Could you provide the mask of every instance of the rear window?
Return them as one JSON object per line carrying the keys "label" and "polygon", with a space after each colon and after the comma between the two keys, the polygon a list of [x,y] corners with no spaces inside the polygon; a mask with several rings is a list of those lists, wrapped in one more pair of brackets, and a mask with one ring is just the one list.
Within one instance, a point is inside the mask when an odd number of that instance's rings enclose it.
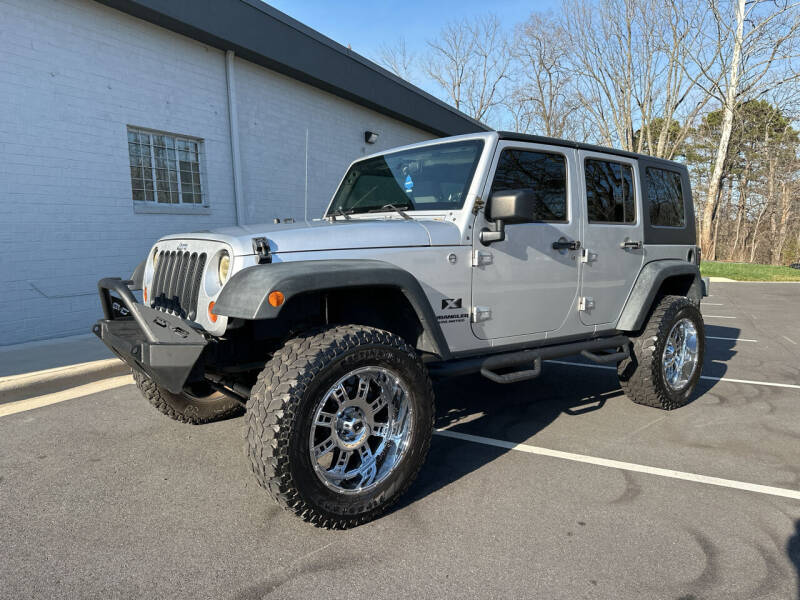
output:
{"label": "rear window", "polygon": [[502,153],[497,165],[491,191],[527,189],[533,189],[537,202],[533,219],[537,221],[562,222],[567,220],[566,161],[564,155],[514,149],[506,149]]}
{"label": "rear window", "polygon": [[623,224],[635,223],[635,203],[632,167],[628,164],[595,159],[585,159],[585,175],[588,219],[590,223]]}
{"label": "rear window", "polygon": [[673,227],[685,227],[685,217],[682,186],[680,173],[663,169],[648,167],[646,173],[650,224],[654,226]]}

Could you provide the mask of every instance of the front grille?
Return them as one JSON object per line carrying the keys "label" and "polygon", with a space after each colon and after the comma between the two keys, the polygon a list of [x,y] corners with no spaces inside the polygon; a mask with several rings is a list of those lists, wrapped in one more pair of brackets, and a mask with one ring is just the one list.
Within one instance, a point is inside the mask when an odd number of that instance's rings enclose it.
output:
{"label": "front grille", "polygon": [[190,320],[195,320],[197,312],[197,304],[201,281],[207,258],[205,253],[182,251],[160,251],[156,269],[154,275],[150,297],[152,307]]}

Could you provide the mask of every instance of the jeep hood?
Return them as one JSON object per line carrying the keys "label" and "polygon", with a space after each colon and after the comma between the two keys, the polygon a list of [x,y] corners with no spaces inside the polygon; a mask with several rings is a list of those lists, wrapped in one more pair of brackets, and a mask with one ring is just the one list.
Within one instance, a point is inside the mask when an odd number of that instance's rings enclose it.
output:
{"label": "jeep hood", "polygon": [[456,245],[460,244],[460,234],[457,225],[440,220],[352,219],[332,222],[318,221],[307,223],[250,225],[220,228],[192,233],[169,235],[161,239],[198,239],[224,242],[230,245],[236,255],[254,254],[252,240],[262,236],[267,239],[273,253],[398,247]]}

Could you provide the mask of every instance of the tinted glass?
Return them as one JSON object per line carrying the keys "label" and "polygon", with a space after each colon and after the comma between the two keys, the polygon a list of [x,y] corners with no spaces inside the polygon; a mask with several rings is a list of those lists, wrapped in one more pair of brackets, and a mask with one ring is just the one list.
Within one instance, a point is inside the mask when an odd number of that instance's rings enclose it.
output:
{"label": "tinted glass", "polygon": [[352,165],[335,195],[328,214],[333,214],[339,211],[346,213],[359,213],[382,210],[390,204],[403,210],[457,210],[462,207],[484,143],[478,139],[464,142],[453,142],[393,153],[363,160]]}
{"label": "tinted glass", "polygon": [[588,219],[590,223],[633,223],[635,219],[635,202],[632,169],[630,165],[615,162],[592,159],[586,159],[585,164],[585,173],[587,200]]}
{"label": "tinted glass", "polygon": [[656,168],[646,168],[647,184],[647,194],[649,206],[649,214],[650,224],[654,226],[685,227],[685,218],[681,177],[679,173]]}
{"label": "tinted glass", "polygon": [[533,190],[537,199],[537,207],[533,218],[538,221],[566,221],[567,209],[566,170],[566,161],[563,155],[513,149],[506,149],[501,154],[492,184],[491,191],[523,189],[527,188]]}

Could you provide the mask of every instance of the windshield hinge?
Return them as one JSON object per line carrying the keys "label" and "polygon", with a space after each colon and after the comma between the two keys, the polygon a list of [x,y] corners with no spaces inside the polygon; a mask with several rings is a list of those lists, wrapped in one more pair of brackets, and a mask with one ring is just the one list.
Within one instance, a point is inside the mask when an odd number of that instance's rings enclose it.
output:
{"label": "windshield hinge", "polygon": [[472,211],[473,215],[477,215],[483,207],[484,207],[485,203],[481,198],[479,195],[475,200]]}
{"label": "windshield hinge", "polygon": [[269,244],[265,237],[257,237],[259,238],[254,238],[252,243],[254,252],[257,256],[257,260],[258,264],[266,264],[272,262],[271,252]]}

